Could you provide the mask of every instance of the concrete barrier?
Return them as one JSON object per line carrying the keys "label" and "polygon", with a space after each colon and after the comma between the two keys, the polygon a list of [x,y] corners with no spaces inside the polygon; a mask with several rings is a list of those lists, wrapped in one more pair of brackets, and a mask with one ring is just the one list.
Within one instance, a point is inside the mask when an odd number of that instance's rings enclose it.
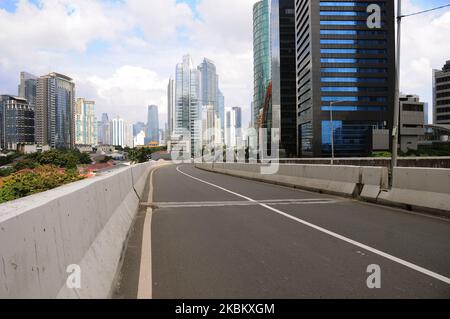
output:
{"label": "concrete barrier", "polygon": [[361,181],[362,189],[359,195],[364,200],[372,202],[376,202],[379,196],[382,191],[388,189],[389,185],[389,173],[388,168],[384,167],[361,167]]}
{"label": "concrete barrier", "polygon": [[281,164],[277,173],[272,175],[264,175],[260,173],[261,164],[211,163],[195,164],[198,168],[221,173],[267,182],[327,193],[353,197],[376,203],[434,213],[450,217],[450,169],[422,168],[395,168],[394,172],[393,187],[389,189],[388,171],[387,167],[374,167],[315,165],[289,164]]}
{"label": "concrete barrier", "polygon": [[[158,165],[153,162],[120,169],[107,175],[66,185],[59,188],[0,205],[0,298],[108,298],[111,294],[126,239],[140,202],[139,198],[143,193],[151,169]],[[66,282],[70,274],[66,271],[69,265],[79,265],[81,272],[81,289],[69,289]]]}
{"label": "concrete barrier", "polygon": [[378,200],[381,203],[405,207],[417,210],[422,210],[442,213],[443,215],[450,216],[450,169],[418,168],[394,168],[394,181],[392,189],[381,193]]}
{"label": "concrete barrier", "polygon": [[387,186],[388,173],[386,168],[380,167],[370,167],[366,168],[354,166],[311,165],[299,164],[280,164],[277,174],[265,175],[260,173],[261,164],[227,163],[198,163],[197,167],[208,170],[251,179],[316,191],[350,197],[358,197],[363,189],[363,181],[367,187],[364,192],[364,198],[376,200],[382,188]]}

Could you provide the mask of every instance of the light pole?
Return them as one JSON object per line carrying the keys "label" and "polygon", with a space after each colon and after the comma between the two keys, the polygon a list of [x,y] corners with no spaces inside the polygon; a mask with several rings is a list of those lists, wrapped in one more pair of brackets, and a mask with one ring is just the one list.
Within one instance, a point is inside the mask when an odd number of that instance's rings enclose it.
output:
{"label": "light pole", "polygon": [[397,39],[396,62],[396,68],[395,93],[394,116],[392,136],[393,138],[391,168],[391,178],[390,183],[392,187],[393,182],[393,178],[394,168],[397,167],[398,161],[398,147],[399,125],[400,103],[400,77],[401,55],[401,23],[403,18],[418,15],[448,7],[450,7],[450,4],[440,6],[426,10],[420,11],[415,13],[402,15],[401,0],[397,0]]}
{"label": "light pole", "polygon": [[335,152],[334,151],[334,131],[333,112],[333,106],[337,104],[344,103],[351,103],[348,101],[330,101],[330,112],[331,130],[331,150],[332,154],[331,161],[331,165],[334,165]]}

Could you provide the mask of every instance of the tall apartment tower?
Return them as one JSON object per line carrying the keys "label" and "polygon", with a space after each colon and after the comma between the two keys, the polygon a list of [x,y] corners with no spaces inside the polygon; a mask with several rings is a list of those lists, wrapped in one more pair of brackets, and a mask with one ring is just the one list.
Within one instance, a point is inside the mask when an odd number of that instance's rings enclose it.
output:
{"label": "tall apartment tower", "polygon": [[200,100],[200,72],[193,65],[192,58],[188,55],[184,55],[182,63],[177,64],[176,68],[175,91],[175,126],[174,130],[176,135],[181,136],[188,133],[190,140],[191,156],[198,156],[201,152],[201,125],[202,127]]}
{"label": "tall apartment tower", "polygon": [[149,105],[148,108],[147,129],[147,142],[158,142],[159,144],[159,119],[158,106],[154,105]]}
{"label": "tall apartment tower", "polygon": [[21,72],[20,75],[20,83],[18,87],[18,96],[27,100],[30,107],[34,108],[36,104],[37,88],[37,83],[38,77],[26,72]]}
{"label": "tall apartment tower", "polygon": [[168,132],[167,133],[169,139],[172,134],[174,129],[175,120],[174,118],[175,108],[175,98],[174,81],[171,77],[169,80],[167,91],[168,109],[167,128]]}
{"label": "tall apartment tower", "polygon": [[449,59],[441,70],[433,70],[433,102],[434,124],[450,124],[450,61]]}
{"label": "tall apartment tower", "polygon": [[112,145],[115,146],[120,146],[125,147],[125,123],[123,119],[118,116],[117,117],[112,119],[111,122],[111,135]]}
{"label": "tall apartment tower", "polygon": [[75,145],[85,145],[96,146],[98,143],[98,129],[97,120],[95,112],[95,101],[89,101],[83,98],[79,98],[76,102],[75,109]]}
{"label": "tall apartment tower", "polygon": [[296,31],[296,45],[297,123],[299,155],[306,157],[325,157],[331,155],[331,136],[334,136],[335,156],[367,156],[371,151],[373,129],[392,130],[395,80],[394,0],[376,0],[376,6],[367,0],[338,1],[295,0]]}
{"label": "tall apartment tower", "polygon": [[37,84],[37,93],[35,113],[36,127],[36,143],[42,146],[47,145],[53,148],[66,149],[73,148],[75,144],[75,123],[74,119],[75,91],[75,85],[70,78],[64,75],[56,73],[50,73],[39,78]]}
{"label": "tall apartment tower", "polygon": [[200,74],[200,96],[201,106],[214,106],[217,115],[219,114],[217,105],[218,91],[218,77],[216,69],[214,62],[206,58],[205,57],[203,61],[198,67]]}

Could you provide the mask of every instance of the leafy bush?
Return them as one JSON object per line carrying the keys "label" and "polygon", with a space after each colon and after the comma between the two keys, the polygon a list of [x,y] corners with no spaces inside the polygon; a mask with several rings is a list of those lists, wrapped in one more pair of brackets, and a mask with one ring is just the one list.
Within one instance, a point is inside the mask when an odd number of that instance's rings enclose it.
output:
{"label": "leafy bush", "polygon": [[15,169],[11,167],[7,167],[9,168],[1,168],[0,171],[0,177],[4,177],[8,176],[16,171],[15,170]]}
{"label": "leafy bush", "polygon": [[59,186],[80,180],[84,178],[78,174],[78,170],[64,170],[51,165],[44,165],[46,166],[41,166],[33,170],[26,170],[15,173],[3,179],[0,187],[0,203],[9,201],[41,192],[55,188]]}
{"label": "leafy bush", "polygon": [[39,164],[44,165],[54,165],[58,167],[63,168],[76,169],[77,165],[84,164],[91,164],[92,161],[89,155],[85,153],[82,153],[78,150],[69,150],[65,151],[57,150],[51,150],[46,152],[30,154],[26,158]]}
{"label": "leafy bush", "polygon": [[164,147],[160,147],[158,148],[138,148],[130,149],[128,152],[128,157],[132,162],[137,163],[142,163],[146,162],[150,160],[152,154],[159,151],[165,150],[165,148]]}

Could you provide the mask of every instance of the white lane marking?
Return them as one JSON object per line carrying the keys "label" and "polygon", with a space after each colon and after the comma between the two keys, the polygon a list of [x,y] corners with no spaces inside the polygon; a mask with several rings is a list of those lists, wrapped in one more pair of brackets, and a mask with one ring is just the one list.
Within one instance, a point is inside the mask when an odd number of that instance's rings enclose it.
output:
{"label": "white lane marking", "polygon": [[[153,284],[152,279],[152,253],[151,236],[151,232],[152,218],[153,212],[152,208],[148,208],[145,216],[143,230],[141,250],[141,254],[140,269],[138,287],[138,294],[137,299],[152,299],[152,288]],[[162,167],[166,166],[166,164],[162,165],[154,168],[150,173],[149,190],[148,200],[152,203],[153,197],[153,175],[155,171]]]}
{"label": "white lane marking", "polygon": [[[333,232],[321,227],[291,215],[262,203],[258,203],[261,206],[278,214],[321,232],[338,239],[351,244],[400,264],[406,267],[431,277],[450,285],[450,278],[444,276],[394,256],[374,248]],[[178,165],[177,167],[177,171],[182,174],[193,179],[216,188],[217,188],[234,195],[256,203],[258,202],[251,198],[206,181],[193,176],[181,171]]]}
{"label": "white lane marking", "polygon": [[214,201],[192,202],[151,202],[141,205],[146,205],[150,206],[154,208],[173,208],[196,207],[214,207],[237,206],[252,206],[259,205],[259,203],[264,203],[270,205],[311,205],[330,204],[334,204],[339,202],[335,200],[317,199],[287,199],[285,200],[264,200],[256,202],[244,201]]}

